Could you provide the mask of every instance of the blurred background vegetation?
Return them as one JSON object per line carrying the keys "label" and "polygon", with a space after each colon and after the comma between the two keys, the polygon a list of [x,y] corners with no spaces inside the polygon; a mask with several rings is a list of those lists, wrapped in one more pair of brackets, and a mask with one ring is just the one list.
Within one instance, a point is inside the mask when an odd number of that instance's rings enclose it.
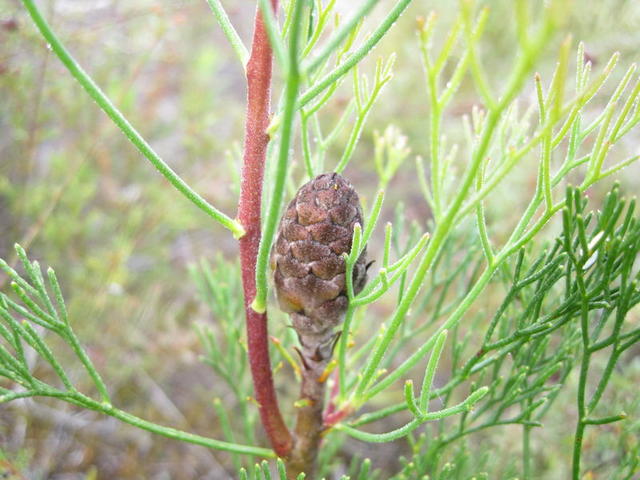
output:
{"label": "blurred background vegetation", "polygon": [[[212,401],[218,397],[231,413],[234,409],[230,389],[200,358],[203,348],[193,327],[197,322],[215,324],[216,319],[188,274],[190,265],[204,258],[224,267],[232,286],[236,280],[236,244],[229,234],[177,194],[138,153],[85,94],[46,47],[18,0],[0,0],[0,257],[15,261],[12,245],[19,241],[40,263],[54,266],[61,280],[75,328],[110,386],[116,405],[142,417],[214,437],[220,428]],[[47,18],[77,59],[160,154],[178,173],[209,201],[231,215],[235,211],[245,98],[243,73],[204,0],[134,1],[42,0]],[[90,412],[78,412],[70,405],[40,400],[14,403],[0,407],[0,454],[31,478],[62,479],[88,478],[157,479],[230,478],[235,470],[226,455],[152,436]],[[369,118],[361,142],[346,174],[370,202],[378,180],[372,167],[375,131],[382,132],[392,123],[405,135],[412,155],[428,156],[428,113],[415,19],[436,10],[443,33],[457,13],[456,3],[416,0],[363,67],[367,70],[378,56],[397,52],[395,74]],[[538,70],[548,80],[555,65],[557,48],[567,34],[585,42],[588,58],[598,69],[616,51],[621,52],[620,67],[605,88],[612,89],[629,64],[640,61],[640,2],[629,0],[587,0],[573,3]],[[621,361],[624,375],[615,376],[608,400],[635,419],[635,427],[615,424],[589,430],[585,445],[589,465],[605,465],[637,441],[639,405],[640,351],[636,348]],[[537,478],[566,478],[575,416],[575,390],[566,388],[534,439]],[[480,1],[491,8],[482,54],[493,83],[502,86],[503,74],[513,62],[513,32],[510,0]],[[488,222],[496,239],[514,223],[535,186],[535,164],[517,169],[507,186],[487,204]],[[402,201],[404,220],[426,226],[430,215],[417,183],[413,162],[408,160],[388,188],[382,220],[393,219],[393,206]],[[507,427],[474,437],[486,452],[500,452],[499,458],[476,458],[497,478],[510,478],[510,454],[519,448],[520,432]],[[480,102],[469,81],[463,84],[443,128],[453,142],[464,136],[461,118]],[[228,1],[223,3],[243,38],[250,38],[254,11],[253,2]],[[372,466],[390,473],[398,470],[398,455],[411,453],[406,442],[376,448]],[[636,164],[621,177],[621,193],[634,194],[640,184],[640,170]],[[615,146],[620,159],[638,151],[638,129]],[[346,465],[351,455],[372,456],[371,447],[353,441],[342,446]],[[291,373],[288,367],[278,370],[275,381],[286,393]],[[536,101],[532,80],[521,100],[523,109]],[[334,99],[336,117],[324,116],[328,126],[334,121],[350,94]],[[327,156],[327,166],[335,165],[345,138]],[[499,299],[486,296],[475,311],[493,308]],[[596,202],[612,185],[604,183],[590,194]],[[379,257],[381,234],[370,245],[370,257]],[[347,15],[355,2],[337,1],[337,8]],[[603,105],[596,100],[589,108],[598,113]],[[273,314],[276,335],[281,316]],[[592,478],[607,478],[594,468]],[[0,275],[0,287],[6,288],[6,278]]]}

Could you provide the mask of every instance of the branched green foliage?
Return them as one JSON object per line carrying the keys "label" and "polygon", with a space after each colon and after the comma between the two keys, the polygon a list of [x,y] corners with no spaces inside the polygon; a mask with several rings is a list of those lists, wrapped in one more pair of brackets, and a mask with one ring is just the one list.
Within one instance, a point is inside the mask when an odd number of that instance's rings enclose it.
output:
{"label": "branched green foliage", "polygon": [[[582,64],[582,47],[578,48],[576,96],[568,101],[563,101],[568,57],[566,43],[561,49],[559,64],[548,94],[540,96],[541,124],[529,135],[530,127],[526,120],[517,118],[514,99],[546,41],[554,20],[551,12],[547,12],[535,34],[529,39],[526,24],[520,25],[524,39],[519,63],[515,66],[509,83],[498,101],[490,91],[475,51],[485,18],[485,11],[472,23],[471,10],[463,10],[445,45],[445,57],[434,64],[443,66],[451,53],[458,37],[464,37],[466,45],[462,58],[469,57],[469,71],[487,105],[487,111],[476,111],[470,126],[467,149],[470,157],[459,167],[464,173],[458,182],[453,175],[443,175],[441,184],[438,173],[441,167],[435,164],[440,155],[432,152],[431,179],[437,183],[426,191],[435,216],[434,229],[403,296],[388,325],[383,327],[368,359],[363,365],[349,370],[362,372],[341,408],[347,411],[356,408],[387,388],[417,364],[420,359],[431,350],[444,330],[454,328],[488,283],[495,272],[500,270],[511,256],[525,246],[564,205],[564,200],[554,200],[553,193],[570,172],[584,164],[587,168],[579,192],[636,159],[632,157],[606,169],[602,168],[606,147],[616,141],[620,132],[637,124],[640,119],[637,113],[632,113],[640,88],[634,88],[623,103],[629,107],[622,110],[615,120],[605,112],[619,102],[635,70],[630,67],[611,97],[607,109],[585,128],[581,125],[582,111],[587,102],[595,95],[609,75],[617,59],[615,55],[596,79],[588,83],[590,67]],[[392,344],[400,335],[401,327],[429,272],[442,250],[446,240],[460,223],[473,213],[475,218],[480,242],[486,262],[484,271],[455,309],[423,345],[390,374],[379,380],[379,369]],[[540,148],[538,184],[530,203],[504,245],[497,250],[489,236],[484,211],[485,198],[497,187],[524,156],[535,148]],[[434,67],[428,54],[432,20],[422,26],[421,35],[428,75]],[[360,296],[367,294],[377,285],[388,285],[387,264],[379,272]],[[354,249],[348,263],[353,263],[355,254],[362,249],[368,238],[367,232],[354,234]],[[365,222],[369,231],[375,223],[380,208],[376,205]],[[552,175],[550,157],[552,151],[564,155]],[[577,155],[582,145],[595,134],[590,152],[581,157]],[[466,62],[455,67],[447,88],[454,86],[461,68],[465,72]],[[441,96],[436,82],[427,82],[435,98]],[[454,168],[455,158],[452,154],[447,161],[446,169]],[[437,130],[439,119],[431,116],[431,128]],[[433,133],[432,142],[440,142],[440,134]],[[351,306],[356,309],[362,302],[355,298]],[[566,142],[569,146],[564,153],[559,147]],[[402,264],[401,272],[410,266],[410,261]],[[441,116],[442,112],[436,105],[436,115]],[[351,383],[341,382],[342,389]],[[439,104],[448,98],[445,93]]]}
{"label": "branched green foliage", "polygon": [[[22,248],[16,244],[16,251],[26,274],[25,279],[0,259],[0,267],[12,280],[11,286],[18,301],[4,294],[0,294],[0,335],[2,339],[0,346],[0,376],[9,383],[9,387],[0,387],[0,403],[30,397],[49,397],[59,399],[80,407],[100,412],[145,430],[179,440],[231,452],[270,458],[274,456],[271,450],[216,440],[158,425],[136,417],[113,406],[106,386],[80,342],[72,328],[59,284],[53,269],[48,268],[46,281],[37,261],[31,262]],[[99,400],[77,390],[45,338],[48,333],[56,334],[70,347],[92,380],[98,394]],[[58,384],[48,383],[35,376],[26,354],[28,349],[34,350],[38,359],[49,365],[58,378]]]}
{"label": "branched green foliage", "polygon": [[[431,395],[448,405],[456,388],[466,382],[489,385],[489,392],[482,404],[471,412],[463,414],[457,424],[443,422],[428,435],[413,439],[415,457],[406,464],[398,478],[415,478],[428,473],[440,472],[435,478],[460,478],[447,476],[450,469],[462,471],[458,460],[443,466],[444,450],[470,435],[489,428],[520,424],[524,435],[523,466],[524,472],[532,472],[529,438],[542,421],[574,367],[580,367],[578,401],[580,418],[575,437],[574,478],[578,478],[583,432],[587,425],[599,425],[625,420],[624,412],[603,411],[599,417],[595,413],[620,356],[640,339],[640,327],[625,322],[628,312],[640,302],[637,261],[640,250],[640,228],[635,212],[635,201],[627,202],[620,198],[617,187],[607,196],[602,212],[585,214],[586,200],[574,189],[568,189],[562,234],[548,251],[530,261],[524,250],[520,251],[508,276],[511,286],[487,325],[483,341],[479,346],[470,344],[469,337],[456,338],[454,350],[471,355],[463,365],[453,362],[449,381]],[[604,370],[596,381],[589,371],[593,356],[603,354],[606,358]],[[620,458],[620,471],[636,469],[637,457]],[[405,409],[412,410],[411,402],[406,402]],[[368,423],[370,416],[359,421]]]}
{"label": "branched green foliage", "polygon": [[[563,247],[570,261],[566,268],[574,273],[575,284],[567,286],[567,296],[575,295],[579,300],[580,338],[582,351],[577,403],[578,407],[578,422],[574,439],[573,478],[579,478],[584,430],[589,425],[602,425],[624,420],[627,415],[623,412],[602,411],[598,407],[621,355],[640,340],[640,327],[628,325],[625,320],[629,311],[640,302],[640,272],[635,264],[640,250],[640,223],[634,215],[635,200],[631,201],[625,212],[625,202],[620,200],[615,188],[607,197],[602,211],[595,219],[583,213],[584,203],[575,192],[568,194],[567,206],[563,212]],[[603,355],[607,360],[592,392],[588,392],[590,367],[595,355]],[[603,302],[596,319],[589,315],[593,299]]]}
{"label": "branched green foliage", "polygon": [[[110,405],[110,399],[105,384],[81,346],[70,325],[60,287],[53,269],[47,269],[47,284],[37,261],[30,262],[21,246],[16,245],[16,252],[29,279],[25,280],[1,259],[0,267],[12,280],[11,286],[19,300],[18,304],[5,294],[0,294],[0,315],[3,321],[0,331],[5,342],[13,349],[13,354],[3,345],[0,350],[3,363],[2,376],[22,387],[19,392],[3,388],[1,401],[5,402],[19,398],[38,396],[63,397],[76,404],[82,396],[72,385],[69,378],[36,327],[57,334],[70,346],[92,379],[104,406]],[[64,388],[60,389],[47,384],[32,376],[25,354],[25,346],[32,348],[55,372]],[[22,321],[15,320],[14,315],[23,317]],[[54,300],[51,299],[48,289],[53,292]]]}
{"label": "branched green foliage", "polygon": [[[627,71],[611,96],[604,111],[587,126],[582,126],[582,112],[609,76],[618,57],[614,55],[601,74],[589,83],[590,65],[582,63],[583,46],[578,47],[575,97],[565,100],[570,42],[562,43],[557,68],[548,92],[544,93],[537,74],[540,124],[534,128],[525,116],[518,116],[514,98],[552,27],[553,18],[549,12],[533,37],[528,37],[525,17],[519,19],[523,37],[521,57],[500,100],[491,92],[475,49],[486,19],[484,11],[474,22],[471,10],[464,10],[446,41],[441,57],[434,61],[430,56],[433,16],[422,26],[420,35],[431,98],[431,187],[425,179],[422,190],[434,213],[435,223],[430,240],[424,245],[417,243],[409,250],[416,254],[425,249],[413,278],[409,280],[392,318],[362,350],[372,352],[363,364],[359,355],[353,357],[353,367],[346,355],[347,340],[344,335],[339,348],[340,391],[338,410],[347,414],[390,387],[417,364],[420,359],[431,352],[420,398],[430,398],[429,379],[432,375],[431,368],[447,329],[454,329],[496,273],[504,269],[511,256],[526,246],[551,218],[573,198],[557,200],[554,193],[569,174],[584,165],[584,180],[572,195],[577,196],[591,185],[636,160],[636,155],[605,169],[603,160],[612,144],[619,140],[618,135],[636,125],[640,119],[636,107],[640,82],[622,99],[636,70],[634,65]],[[557,246],[547,259],[540,259],[537,267],[524,278],[506,279],[513,284],[507,304],[535,285],[534,300],[517,321],[520,328],[508,333],[502,331],[498,341],[490,341],[497,327],[504,328],[497,317],[479,354],[466,364],[463,376],[455,375],[449,389],[466,379],[473,368],[494,368],[494,376],[479,375],[476,385],[486,385],[490,392],[485,403],[473,413],[463,413],[460,431],[443,443],[494,424],[518,423],[525,426],[527,432],[538,423],[534,412],[556,396],[560,384],[570,371],[577,335],[564,332],[569,338],[549,356],[543,355],[550,342],[551,326],[533,321],[541,308],[536,303],[565,276],[556,269],[568,261],[568,252],[562,253]],[[408,311],[456,227],[470,214],[474,215],[486,266],[429,339],[389,374],[382,367],[399,352],[391,344],[400,344],[411,329],[404,330]],[[489,235],[484,212],[484,201],[526,155],[535,149],[540,151],[537,187],[528,207],[502,247],[497,249]],[[464,172],[462,180],[454,181],[455,176],[438,173],[454,169],[459,149],[454,146],[442,167],[439,162],[442,143],[440,129],[443,110],[468,68],[488,110],[476,110],[468,123],[467,148],[469,159],[458,167]],[[401,275],[405,278],[414,258],[398,261],[391,269],[399,275],[389,278],[389,249],[392,227],[387,227],[382,267],[362,293],[351,301],[344,328],[348,332],[356,310],[379,298]],[[341,424],[335,427],[365,441],[384,441],[400,437],[420,425],[425,413],[415,402],[412,384],[405,384],[405,406],[415,419],[388,434],[369,434]],[[381,207],[376,200],[365,223],[366,231],[355,230],[352,252],[348,259],[349,269],[373,232]],[[442,93],[439,88],[439,77],[459,37],[463,36],[466,46]],[[587,303],[586,308],[572,296],[548,318],[560,315],[573,318],[583,307],[590,311],[603,306],[599,301]],[[388,407],[356,421],[355,426],[397,412],[397,407]],[[506,355],[515,355],[506,382],[501,383],[498,373]],[[464,401],[443,410],[453,413],[466,412]],[[468,427],[468,422],[482,417],[487,411],[489,418]],[[625,106],[614,118],[611,112],[620,102]],[[547,385],[548,378],[559,378],[559,384]],[[584,155],[579,154],[583,144],[591,143]],[[513,405],[521,405],[521,411],[513,415]],[[346,371],[360,372],[349,378]],[[486,354],[498,351],[494,359]],[[448,394],[446,387],[437,394]],[[525,473],[531,468],[526,460]]]}
{"label": "branched green foliage", "polygon": [[[287,474],[285,464],[281,459],[276,459],[276,471],[274,472],[268,461],[264,461],[260,464],[255,464],[253,468],[248,471],[242,467],[239,473],[239,480],[287,480]],[[349,474],[342,475],[339,480],[378,480],[378,471],[371,471],[371,462],[368,458],[360,462],[354,461],[349,469]],[[304,480],[306,476],[303,472],[295,480]]]}
{"label": "branched green foliage", "polygon": [[[224,382],[233,394],[234,411],[240,413],[233,419],[240,419],[242,428],[237,428],[240,422],[231,420],[228,408],[220,398],[216,397],[213,402],[225,439],[230,442],[241,442],[256,445],[255,432],[257,416],[251,400],[251,385],[249,376],[244,326],[238,319],[242,316],[242,298],[236,295],[240,288],[239,270],[237,265],[228,263],[219,257],[214,268],[204,261],[197,267],[191,267],[191,274],[198,288],[201,298],[208,306],[216,319],[215,327],[208,325],[198,325],[196,328],[205,352],[203,359]],[[235,453],[232,458],[237,469],[245,463]]]}

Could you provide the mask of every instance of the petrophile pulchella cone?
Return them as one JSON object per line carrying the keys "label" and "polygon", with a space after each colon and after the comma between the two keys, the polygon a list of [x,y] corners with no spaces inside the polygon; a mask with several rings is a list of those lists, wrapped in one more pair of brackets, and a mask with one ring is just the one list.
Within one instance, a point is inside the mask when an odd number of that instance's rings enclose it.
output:
{"label": "petrophile pulchella cone", "polygon": [[[274,274],[277,296],[281,308],[291,315],[293,326],[301,337],[313,337],[320,342],[329,337],[333,328],[342,322],[348,303],[345,279],[346,264],[343,254],[351,251],[353,230],[356,223],[362,224],[362,211],[358,195],[351,184],[337,173],[321,174],[301,187],[284,212],[271,254],[271,264]],[[353,277],[354,293],[360,293],[366,281],[366,251],[363,252],[354,266]]]}

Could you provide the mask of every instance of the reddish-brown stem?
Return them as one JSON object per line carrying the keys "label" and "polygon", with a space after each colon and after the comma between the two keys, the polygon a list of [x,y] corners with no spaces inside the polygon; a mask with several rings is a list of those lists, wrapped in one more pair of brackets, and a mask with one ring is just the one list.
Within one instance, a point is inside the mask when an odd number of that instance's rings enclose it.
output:
{"label": "reddish-brown stem", "polygon": [[[247,233],[239,241],[245,309],[249,359],[253,380],[255,397],[258,403],[261,420],[272,447],[279,456],[284,457],[289,453],[292,447],[292,437],[281,415],[274,386],[268,348],[267,313],[257,313],[251,306],[256,290],[255,276],[256,262],[261,233],[260,227],[262,187],[267,147],[269,140],[267,129],[270,119],[270,91],[272,72],[272,52],[259,7],[256,12],[254,33],[250,57],[246,69],[248,98],[245,131],[245,136],[238,218]],[[277,9],[278,0],[272,0],[273,9]]]}
{"label": "reddish-brown stem", "polygon": [[[300,473],[304,472],[309,479],[315,478],[316,461],[322,437],[324,401],[326,385],[324,374],[331,356],[331,352],[322,352],[322,345],[327,345],[326,341],[319,340],[312,335],[300,335],[300,341],[302,348],[299,352],[301,359],[302,380],[298,407],[296,424],[294,430],[294,445],[286,464],[287,468],[287,474],[290,479],[296,479]],[[331,339],[331,332],[328,337]]]}

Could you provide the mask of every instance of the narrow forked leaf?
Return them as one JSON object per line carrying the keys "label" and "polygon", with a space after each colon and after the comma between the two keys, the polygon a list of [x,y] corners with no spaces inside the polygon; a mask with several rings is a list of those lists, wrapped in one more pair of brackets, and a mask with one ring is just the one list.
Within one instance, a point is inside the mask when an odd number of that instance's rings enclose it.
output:
{"label": "narrow forked leaf", "polygon": [[32,283],[37,285],[38,281],[38,278],[35,272],[34,266],[32,265],[27,256],[26,252],[22,246],[17,243],[13,245],[17,256],[20,260],[24,268]]}
{"label": "narrow forked leaf", "polygon": [[41,309],[27,294],[16,282],[12,282],[11,286],[18,296],[24,303],[30,312],[28,312],[23,308],[12,302],[10,304],[14,309],[36,323],[40,324],[46,328],[53,329],[59,328],[59,322]]}
{"label": "narrow forked leaf", "polygon": [[525,50],[529,47],[528,28],[530,21],[529,17],[528,4],[522,1],[516,1],[514,5],[515,8],[516,32],[519,44],[521,50]]}
{"label": "narrow forked leaf", "polygon": [[39,293],[39,297],[42,301],[46,307],[49,314],[58,321],[58,314],[54,307],[52,302],[46,289],[46,287],[42,273],[41,268],[38,261],[32,262],[32,267],[37,280],[36,286]]}
{"label": "narrow forked leaf", "polygon": [[406,380],[404,388],[404,392],[405,400],[407,407],[415,417],[420,418],[422,414],[416,402],[413,385],[413,380]]}
{"label": "narrow forked leaf", "polygon": [[21,362],[26,365],[27,363],[24,355],[24,351],[21,339],[24,339],[33,349],[37,351],[37,349],[32,340],[22,325],[11,316],[7,310],[0,308],[0,317],[3,317],[10,327],[12,331],[12,341],[7,337],[7,341],[12,345],[19,357]]}
{"label": "narrow forked leaf", "polygon": [[[520,417],[523,418],[527,417],[533,412],[540,407],[548,403],[549,401],[548,397],[544,397],[537,400],[532,403],[525,409],[523,411]],[[540,426],[543,424],[539,424]]]}
{"label": "narrow forked leaf", "polygon": [[293,358],[287,349],[283,346],[281,341],[277,338],[273,336],[269,337],[275,346],[278,351],[286,361],[291,367],[294,372],[296,379],[300,380],[301,376],[301,370],[299,365]]}
{"label": "narrow forked leaf", "polygon": [[550,120],[553,125],[560,115],[563,100],[569,60],[569,56],[572,40],[569,34],[562,43],[560,49],[559,58],[556,70],[554,74],[554,80],[550,88],[549,97],[547,98]]}
{"label": "narrow forked leaf", "polygon": [[307,43],[301,55],[304,59],[312,50],[321,36],[329,19],[331,13],[337,0],[330,0],[324,8],[321,0],[315,0],[313,3],[313,7],[310,12],[311,17],[313,13],[313,9],[317,10],[318,14],[318,19],[314,26],[311,20],[310,29],[310,34],[308,38]]}
{"label": "narrow forked leaf", "polygon": [[539,73],[536,73],[534,78],[535,82],[538,104],[540,123],[541,125],[545,123],[546,117],[546,111],[544,99],[544,95],[541,82],[541,77]]}
{"label": "narrow forked leaf", "polygon": [[513,285],[517,285],[520,279],[520,273],[522,268],[523,260],[524,262],[525,249],[521,248],[518,252],[516,263],[514,270],[513,279]]}
{"label": "narrow forked leaf", "polygon": [[[637,100],[640,93],[640,79],[638,79],[635,86],[626,101],[611,132],[610,138],[613,144],[620,138],[619,132],[621,131],[622,127],[634,105],[637,110]],[[634,121],[634,117],[626,124],[633,127]],[[637,123],[637,118],[635,120]]]}
{"label": "narrow forked leaf", "polygon": [[224,407],[220,398],[214,398],[213,403],[214,408],[218,417],[220,421],[220,424],[226,440],[231,442],[235,442],[234,434],[233,433],[226,408]]}
{"label": "narrow forked leaf", "polygon": [[632,64],[626,71],[623,77],[620,81],[616,87],[607,104],[615,103],[619,102],[620,98],[624,92],[637,68],[637,64]]}
{"label": "narrow forked leaf", "polygon": [[268,461],[264,460],[261,463],[262,472],[263,478],[265,480],[272,480],[271,474]]}
{"label": "narrow forked leaf", "polygon": [[[425,233],[411,250],[388,268],[384,267],[380,270],[379,275],[367,284],[356,300],[357,305],[369,303],[380,297],[383,294],[403,275],[416,257],[425,246],[430,237],[429,233]],[[377,291],[374,290],[381,283],[383,284],[382,288]],[[387,276],[392,273],[391,279]]]}
{"label": "narrow forked leaf", "polygon": [[287,480],[286,474],[286,470],[285,465],[282,459],[278,458],[276,461],[276,465],[279,477],[279,480]]}
{"label": "narrow forked leaf", "polygon": [[219,24],[241,63],[245,69],[249,57],[249,53],[238,34],[234,28],[224,8],[219,0],[207,0],[207,1]]}
{"label": "narrow forked leaf", "polygon": [[428,413],[428,405],[432,388],[433,381],[448,333],[447,330],[443,330],[438,336],[435,343],[430,357],[426,369],[420,396],[419,408],[424,414]]}
{"label": "narrow forked leaf", "polygon": [[600,178],[601,171],[603,162],[611,145],[609,133],[609,126],[612,120],[614,111],[616,110],[617,104],[612,102],[605,111],[591,154],[588,168],[587,181],[594,181]]}
{"label": "narrow forked leaf", "polygon": [[353,228],[352,246],[349,254],[344,253],[343,257],[346,263],[346,276],[345,281],[349,300],[351,300],[355,297],[353,277],[354,267],[359,257],[360,248],[362,243],[362,229],[359,223],[356,223]]}
{"label": "narrow forked leaf", "polygon": [[[591,77],[592,69],[592,64],[590,60],[589,62],[585,63],[584,66],[584,71],[583,76],[584,74],[583,85],[583,89],[586,90],[586,86],[588,83]],[[581,100],[587,99],[587,95],[583,95]]]}
{"label": "narrow forked leaf", "polygon": [[576,93],[579,94],[583,91],[584,87],[585,75],[585,69],[584,42],[580,41],[578,45],[577,51],[576,64]]}
{"label": "narrow forked leaf", "polygon": [[0,362],[2,365],[3,369],[9,371],[10,375],[7,377],[21,384],[25,382],[31,385],[34,385],[34,380],[29,371],[26,365],[22,363],[17,359],[2,345],[0,345]]}
{"label": "narrow forked leaf", "polygon": [[[431,11],[429,15],[426,20],[422,17],[418,19],[418,32],[421,46],[423,50],[424,54],[429,55],[428,54],[431,49],[431,37],[434,31],[435,22],[437,15],[435,11]],[[431,61],[429,60],[429,65],[431,65]]]}
{"label": "narrow forked leaf", "polygon": [[489,391],[489,387],[485,386],[476,390],[471,394],[467,398],[463,403],[469,412],[477,402],[478,403]]}
{"label": "narrow forked leaf", "polygon": [[592,418],[588,417],[583,420],[583,423],[590,425],[601,425],[608,424],[627,419],[627,414],[623,412],[617,415],[607,417],[597,418]]}
{"label": "narrow forked leaf", "polygon": [[600,176],[600,179],[602,179],[620,171],[630,165],[640,160],[640,155],[635,155],[625,160],[620,162],[613,166],[603,171]]}
{"label": "narrow forked leaf", "polygon": [[54,295],[58,309],[59,314],[63,322],[67,325],[69,325],[68,314],[60,286],[55,273],[53,269],[50,266],[47,270],[47,273],[50,285],[54,293]]}
{"label": "narrow forked leaf", "polygon": [[74,389],[62,366],[57,361],[53,353],[48,346],[29,323],[27,321],[23,322],[23,326],[33,342],[31,345],[35,348],[40,355],[42,357],[50,364],[68,391],[74,391]]}
{"label": "narrow forked leaf", "polygon": [[[380,190],[377,195],[373,205],[370,213],[365,223],[366,225],[362,238],[362,245],[359,247],[364,247],[368,242],[377,223],[381,210],[382,205],[384,198],[384,190]],[[363,248],[359,248],[360,251]]]}
{"label": "narrow forked leaf", "polygon": [[[277,20],[270,2],[269,0],[258,0],[258,4],[262,14],[269,40],[277,62],[286,76],[289,67],[286,52],[281,33],[278,27]],[[213,0],[207,0],[210,2]]]}
{"label": "narrow forked leaf", "polygon": [[576,215],[576,223],[578,227],[577,234],[578,232],[578,239],[580,243],[582,249],[583,257],[584,255],[583,261],[587,260],[589,253],[589,249],[588,242],[586,234],[586,228],[584,219],[582,215]]}
{"label": "narrow forked leaf", "polygon": [[370,303],[371,303],[379,298],[388,291],[391,286],[397,279],[399,275],[394,275],[392,283],[389,279],[386,269],[380,269],[379,276],[375,279],[380,281],[375,283],[383,283],[378,290],[369,294],[365,295],[362,293],[354,300],[353,305],[356,306],[364,305]]}
{"label": "narrow forked leaf", "polygon": [[36,284],[39,286],[44,286],[44,280],[39,262],[35,260],[31,262],[31,266],[36,280]]}
{"label": "narrow forked leaf", "polygon": [[419,240],[412,249],[388,268],[388,272],[390,273],[404,270],[415,258],[426,245],[430,238],[430,234],[428,232],[423,234]]}
{"label": "narrow forked leaf", "polygon": [[344,40],[349,37],[352,33],[358,29],[362,20],[380,0],[365,0],[360,7],[349,20],[344,23],[327,43],[323,49],[310,61],[303,67],[305,74],[311,74],[316,69],[335,51],[339,49]]}
{"label": "narrow forked leaf", "polygon": [[[601,73],[587,89],[586,85],[580,99],[583,106],[595,95],[606,81],[616,65],[620,55],[617,51],[616,53],[614,53]],[[588,73],[590,70],[590,63],[585,64],[585,82],[587,79]]]}
{"label": "narrow forked leaf", "polygon": [[472,393],[461,403],[451,407],[435,412],[426,414],[409,422],[403,426],[392,431],[385,433],[377,434],[365,432],[343,424],[337,424],[335,428],[344,432],[353,437],[362,441],[374,443],[379,443],[392,441],[404,437],[424,423],[428,421],[442,419],[453,415],[470,411],[476,403],[486,395],[489,391],[489,387],[485,386],[476,390]]}
{"label": "narrow forked leaf", "polygon": [[352,246],[350,254],[348,255],[348,259],[350,263],[355,263],[361,251],[362,247],[362,228],[360,224],[356,223],[353,229],[353,233]]}
{"label": "narrow forked leaf", "polygon": [[[0,377],[3,377],[25,387],[28,386],[33,387],[34,383],[33,379],[29,378],[25,380],[21,375],[17,373],[8,365],[4,364],[5,363],[3,360],[3,367],[0,367]],[[11,396],[0,396],[0,403],[8,402],[12,399]],[[0,344],[0,360],[2,360],[1,356],[2,352],[2,347]]]}
{"label": "narrow forked leaf", "polygon": [[335,84],[340,78],[346,74],[365,57],[378,42],[383,38],[386,33],[393,25],[408,6],[412,0],[398,0],[385,17],[381,23],[367,38],[362,45],[353,51],[345,61],[341,63],[325,75],[312,87],[299,98],[298,107],[304,106],[330,86]]}
{"label": "narrow forked leaf", "polygon": [[[10,332],[1,322],[0,325],[0,336],[6,340],[15,350],[16,347],[15,336],[15,332]],[[3,310],[0,309],[0,315],[2,315],[3,311]]]}
{"label": "narrow forked leaf", "polygon": [[362,463],[358,475],[357,480],[370,480],[371,476],[370,478],[371,460],[367,457]]}
{"label": "narrow forked leaf", "polygon": [[393,233],[392,225],[389,221],[385,226],[385,239],[384,243],[383,262],[383,268],[387,269],[389,265],[390,254],[391,248],[391,241]]}
{"label": "narrow forked leaf", "polygon": [[0,257],[0,269],[4,271],[10,278],[22,288],[26,291],[33,295],[38,295],[37,290],[27,282],[12,268],[2,259]]}
{"label": "narrow forked leaf", "polygon": [[452,50],[456,44],[463,25],[462,17],[459,14],[453,26],[449,32],[440,52],[434,64],[434,70],[436,73],[440,73],[448,60],[450,59]]}

